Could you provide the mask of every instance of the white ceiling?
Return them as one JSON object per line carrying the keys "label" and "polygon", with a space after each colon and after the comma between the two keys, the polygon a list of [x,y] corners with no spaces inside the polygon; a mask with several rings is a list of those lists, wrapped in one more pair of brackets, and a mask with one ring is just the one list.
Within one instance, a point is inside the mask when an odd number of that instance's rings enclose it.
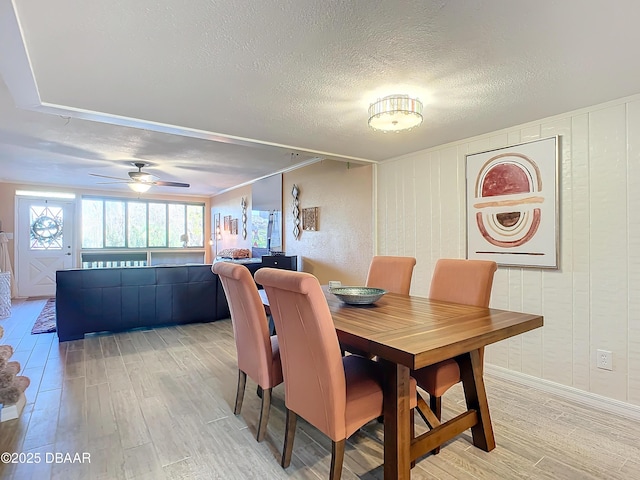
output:
{"label": "white ceiling", "polygon": [[[331,158],[359,162],[376,162],[433,146],[611,100],[640,92],[640,65],[633,52],[640,43],[640,1],[540,0],[533,2],[502,0],[464,0],[346,1],[331,0],[231,1],[204,0],[18,1],[0,0],[0,159],[0,181],[122,188],[121,184],[100,186],[90,173],[125,177],[132,161],[144,161],[161,180],[190,182],[190,190],[156,186],[162,193],[212,194],[315,158]],[[416,130],[399,134],[383,134],[367,128],[367,106],[381,96],[404,92],[424,101],[424,124]]]}

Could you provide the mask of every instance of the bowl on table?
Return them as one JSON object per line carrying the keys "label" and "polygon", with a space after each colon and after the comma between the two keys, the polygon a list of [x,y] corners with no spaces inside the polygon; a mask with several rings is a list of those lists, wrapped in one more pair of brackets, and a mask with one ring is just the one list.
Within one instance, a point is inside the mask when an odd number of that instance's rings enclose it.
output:
{"label": "bowl on table", "polygon": [[338,287],[332,288],[329,291],[345,303],[352,305],[369,305],[379,300],[387,292],[383,289],[371,287],[355,286],[342,286]]}

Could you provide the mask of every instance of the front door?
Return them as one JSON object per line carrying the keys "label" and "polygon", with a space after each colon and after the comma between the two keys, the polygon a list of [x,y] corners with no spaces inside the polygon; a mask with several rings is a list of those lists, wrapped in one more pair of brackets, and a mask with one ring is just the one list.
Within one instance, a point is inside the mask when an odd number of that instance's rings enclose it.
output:
{"label": "front door", "polygon": [[15,273],[20,297],[44,296],[55,296],[56,288],[56,271],[60,269],[68,269],[74,266],[73,224],[75,203],[66,201],[29,198],[18,198],[18,227],[16,236],[17,254],[16,269]]}

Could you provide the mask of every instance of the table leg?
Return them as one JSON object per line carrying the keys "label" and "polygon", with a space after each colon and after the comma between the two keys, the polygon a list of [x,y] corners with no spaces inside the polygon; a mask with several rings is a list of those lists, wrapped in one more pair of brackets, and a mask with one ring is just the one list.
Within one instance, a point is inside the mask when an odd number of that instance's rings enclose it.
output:
{"label": "table leg", "polygon": [[396,364],[380,359],[384,367],[384,480],[409,480],[411,468],[410,449],[411,444],[410,415],[410,391],[409,368],[405,366]]}
{"label": "table leg", "polygon": [[479,350],[475,350],[456,358],[459,363],[467,407],[468,410],[477,410],[478,420],[477,424],[472,427],[472,432],[473,442],[475,446],[485,451],[490,451],[494,449],[496,445],[492,427],[483,376],[483,368]]}

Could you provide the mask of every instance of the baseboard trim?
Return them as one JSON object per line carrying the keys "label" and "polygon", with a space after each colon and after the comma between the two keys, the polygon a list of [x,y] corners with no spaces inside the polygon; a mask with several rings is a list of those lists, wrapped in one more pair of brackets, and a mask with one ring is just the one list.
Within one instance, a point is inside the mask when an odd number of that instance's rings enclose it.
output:
{"label": "baseboard trim", "polygon": [[545,392],[601,410],[636,420],[640,420],[640,406],[635,405],[624,402],[581,390],[576,388],[559,384],[554,382],[486,363],[484,366],[484,370],[487,375],[511,381],[538,389]]}

